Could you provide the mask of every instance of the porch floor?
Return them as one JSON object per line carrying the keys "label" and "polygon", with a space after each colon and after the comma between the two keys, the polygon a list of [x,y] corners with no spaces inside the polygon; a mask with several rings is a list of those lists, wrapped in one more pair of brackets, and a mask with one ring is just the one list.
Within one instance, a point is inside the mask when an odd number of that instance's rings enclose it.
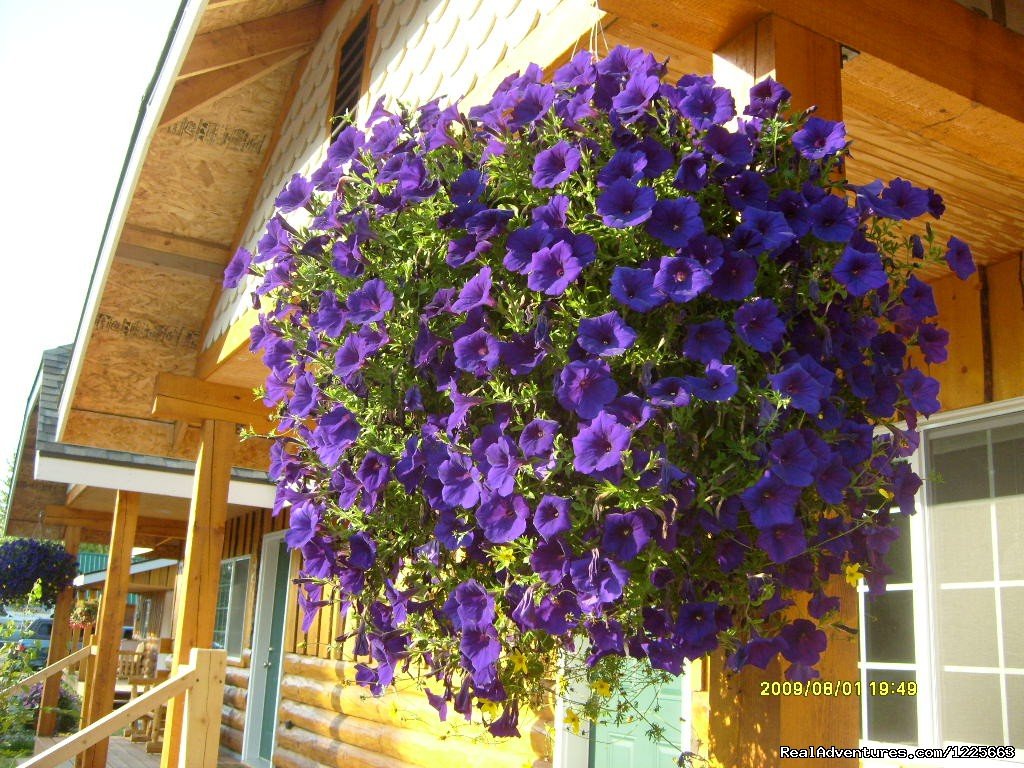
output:
{"label": "porch floor", "polygon": [[[133,742],[124,737],[112,737],[109,741],[107,768],[160,768],[160,754],[146,752],[144,743]],[[218,768],[248,768],[228,754],[222,752],[218,762]],[[37,754],[57,743],[63,737],[36,737],[35,753]],[[60,764],[59,768],[74,768],[74,760]]]}

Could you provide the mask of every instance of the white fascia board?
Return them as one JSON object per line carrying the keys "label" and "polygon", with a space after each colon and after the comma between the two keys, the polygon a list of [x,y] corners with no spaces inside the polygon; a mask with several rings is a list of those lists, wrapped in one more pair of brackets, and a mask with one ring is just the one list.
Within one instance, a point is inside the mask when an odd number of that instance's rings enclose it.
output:
{"label": "white fascia board", "polygon": [[[134,564],[130,567],[130,574],[135,575],[171,566],[177,565],[180,561],[167,558],[158,559]],[[107,573],[106,569],[83,574],[79,574],[73,581],[73,586],[77,587],[81,587],[103,582],[105,581]]]}
{"label": "white fascia board", "polygon": [[[35,479],[70,484],[82,484],[95,487],[184,498],[192,498],[194,479],[193,473],[175,472],[56,457],[36,452]],[[237,505],[269,508],[273,506],[275,497],[275,485],[247,480],[232,479],[229,485],[228,502]]]}
{"label": "white fascia board", "polygon": [[129,149],[129,159],[124,172],[119,193],[113,204],[92,277],[88,294],[78,328],[58,411],[56,440],[62,440],[80,374],[84,355],[115,252],[150,144],[159,127],[159,122],[206,6],[208,0],[189,0],[185,8],[151,94],[139,132],[134,143]]}

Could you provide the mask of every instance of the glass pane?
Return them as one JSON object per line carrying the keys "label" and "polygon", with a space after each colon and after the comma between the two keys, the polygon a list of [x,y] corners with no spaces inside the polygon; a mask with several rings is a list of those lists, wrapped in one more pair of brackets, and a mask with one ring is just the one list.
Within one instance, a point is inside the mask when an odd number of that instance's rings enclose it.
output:
{"label": "glass pane", "polygon": [[994,667],[998,665],[996,613],[995,608],[995,595],[993,589],[964,589],[960,590],[940,590],[938,594],[938,617],[937,634],[939,646],[940,664],[950,666],[975,666]]}
{"label": "glass pane", "polygon": [[216,647],[223,649],[224,645],[227,625],[230,594],[231,563],[223,562],[220,568],[217,603],[215,611],[215,621],[213,641]]}
{"label": "glass pane", "polygon": [[989,498],[989,483],[986,432],[982,431],[946,437],[936,438],[930,441],[930,482],[932,502],[937,504],[976,499]]}
{"label": "glass pane", "polygon": [[1018,495],[998,498],[995,502],[998,546],[999,552],[999,572],[1001,580],[1017,580],[1024,579],[1024,496]]}
{"label": "glass pane", "polygon": [[900,662],[913,663],[915,659],[914,651],[913,596],[912,591],[895,591],[874,595],[868,593],[865,597],[866,661],[883,662]]}
{"label": "glass pane", "polygon": [[892,568],[893,572],[887,580],[890,585],[913,582],[910,542],[911,536],[910,530],[909,517],[901,514],[897,514],[892,517],[893,527],[899,530],[900,536],[891,546],[886,558],[887,565]]}
{"label": "glass pane", "polygon": [[995,495],[1000,496],[1024,494],[1024,423],[992,430],[993,452],[993,465],[995,477]]}
{"label": "glass pane", "polygon": [[1009,587],[1001,589],[1004,652],[1005,666],[1015,668],[1024,668],[1024,587]]}
{"label": "glass pane", "polygon": [[1024,745],[1024,676],[1018,675],[1008,675],[1006,679],[1007,701],[1009,728],[1009,743],[1019,747]]}
{"label": "glass pane", "polygon": [[963,742],[994,745],[1003,744],[1000,684],[998,675],[986,674],[944,672],[940,676],[942,710],[942,733],[944,742]]}
{"label": "glass pane", "polygon": [[234,561],[234,566],[231,583],[230,609],[227,621],[227,633],[225,647],[229,656],[236,657],[241,655],[243,640],[243,629],[244,617],[247,600],[247,590],[249,571],[249,559]]}
{"label": "glass pane", "polygon": [[994,580],[991,533],[991,510],[989,501],[937,505],[931,509],[936,577],[939,584]]}
{"label": "glass pane", "polygon": [[917,745],[917,702],[915,697],[891,695],[885,696],[871,696],[872,687],[871,683],[887,682],[894,691],[900,682],[916,681],[916,674],[912,671],[880,670],[867,670],[868,687],[863,694],[868,697],[867,706],[868,713],[867,740],[889,743]]}

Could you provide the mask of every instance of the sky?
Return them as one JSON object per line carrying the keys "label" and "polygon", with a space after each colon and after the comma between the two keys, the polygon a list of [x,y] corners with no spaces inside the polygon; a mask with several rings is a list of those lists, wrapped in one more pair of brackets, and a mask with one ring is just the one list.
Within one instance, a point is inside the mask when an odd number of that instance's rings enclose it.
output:
{"label": "sky", "polygon": [[0,257],[0,341],[3,351],[0,373],[0,471],[17,450],[26,405],[43,350],[73,342],[108,212],[142,99],[154,71],[180,0],[0,0],[0,104],[5,117],[0,120],[0,210],[7,221],[4,253]]}

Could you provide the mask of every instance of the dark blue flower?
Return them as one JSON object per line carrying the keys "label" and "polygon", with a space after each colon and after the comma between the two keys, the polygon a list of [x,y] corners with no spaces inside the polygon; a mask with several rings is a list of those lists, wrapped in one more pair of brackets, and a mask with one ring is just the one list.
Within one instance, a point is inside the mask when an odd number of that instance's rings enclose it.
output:
{"label": "dark blue flower", "polygon": [[629,428],[621,424],[614,416],[602,411],[587,425],[581,425],[578,433],[572,440],[574,455],[574,467],[579,473],[591,475],[621,466],[622,454],[629,446],[631,435]]}
{"label": "dark blue flower", "polygon": [[507,543],[525,533],[529,508],[522,496],[516,494],[506,497],[495,495],[482,502],[479,507],[476,514],[476,520],[486,539],[494,543]]}
{"label": "dark blue flower", "polygon": [[617,266],[613,271],[610,290],[612,297],[621,304],[638,312],[645,313],[664,303],[666,299],[665,295],[654,287],[655,274],[653,270]]}
{"label": "dark blue flower", "polygon": [[665,377],[650,385],[647,389],[647,394],[652,404],[664,407],[684,407],[690,404],[690,394],[685,379],[678,377]]}
{"label": "dark blue flower", "polygon": [[876,252],[868,252],[855,249],[852,245],[847,245],[840,260],[833,269],[832,276],[847,289],[851,296],[862,296],[872,290],[878,290],[887,284],[888,278],[880,257]]}
{"label": "dark blue flower", "polygon": [[570,175],[580,167],[581,155],[579,149],[564,141],[560,141],[556,145],[537,154],[533,164],[533,170],[532,183],[539,188],[551,188],[568,179]]}
{"label": "dark blue flower", "polygon": [[651,217],[656,199],[656,195],[653,189],[638,186],[628,179],[620,178],[608,185],[598,197],[596,206],[604,225],[615,228],[624,228],[639,225]]}
{"label": "dark blue flower", "polygon": [[699,204],[690,197],[678,197],[680,198],[658,200],[654,205],[650,217],[645,224],[646,231],[652,236],[671,248],[682,248],[695,236],[704,233],[704,224],[701,218]]}
{"label": "dark blue flower", "polygon": [[949,238],[945,255],[945,259],[950,268],[961,280],[965,280],[976,271],[976,268],[970,248],[965,242],[954,236]]}
{"label": "dark blue flower", "polygon": [[628,561],[635,557],[652,539],[651,530],[652,519],[638,512],[613,512],[606,515],[604,520],[601,547],[603,552],[619,560]]}
{"label": "dark blue flower", "polygon": [[542,248],[533,253],[530,262],[527,284],[530,289],[551,296],[558,296],[564,293],[568,286],[576,280],[582,270],[583,265],[573,252],[571,245],[563,240]]}
{"label": "dark blue flower", "polygon": [[659,268],[654,279],[654,288],[676,303],[685,303],[695,298],[707,289],[711,282],[711,276],[698,261],[687,256],[674,256],[672,257],[662,257]]}
{"label": "dark blue flower", "polygon": [[734,316],[738,334],[742,340],[759,352],[769,352],[781,339],[785,331],[785,325],[779,317],[776,305],[770,299],[762,298],[746,304],[737,309]]}
{"label": "dark blue flower", "polygon": [[704,377],[685,377],[686,386],[690,390],[692,395],[705,401],[712,402],[724,401],[733,397],[738,392],[738,384],[735,366],[723,364],[715,359],[707,364]]}
{"label": "dark blue flower", "polygon": [[592,354],[604,357],[613,357],[621,354],[633,344],[637,337],[637,333],[628,325],[616,311],[612,311],[598,317],[592,318],[584,318],[580,320],[577,342],[581,348]]}
{"label": "dark blue flower", "polygon": [[562,369],[555,391],[559,404],[567,410],[573,411],[583,419],[592,419],[600,413],[605,405],[615,398],[618,388],[606,363],[594,360],[572,361]]}
{"label": "dark blue flower", "polygon": [[834,122],[811,116],[799,130],[794,133],[792,140],[793,144],[804,158],[815,160],[819,160],[843,150],[846,145],[845,125],[841,122]]}
{"label": "dark blue flower", "polygon": [[570,499],[551,495],[545,495],[537,505],[533,518],[534,526],[542,537],[547,540],[559,534],[569,530],[571,524],[570,513]]}
{"label": "dark blue flower", "polygon": [[751,520],[756,527],[763,530],[773,526],[794,523],[796,519],[796,506],[801,496],[801,489],[789,485],[774,475],[766,473],[758,482],[744,491],[740,497],[744,506],[750,514]]}
{"label": "dark blue flower", "polygon": [[688,328],[683,347],[683,354],[687,357],[706,364],[716,360],[721,360],[730,347],[733,338],[724,321],[720,320],[713,320],[692,325]]}

